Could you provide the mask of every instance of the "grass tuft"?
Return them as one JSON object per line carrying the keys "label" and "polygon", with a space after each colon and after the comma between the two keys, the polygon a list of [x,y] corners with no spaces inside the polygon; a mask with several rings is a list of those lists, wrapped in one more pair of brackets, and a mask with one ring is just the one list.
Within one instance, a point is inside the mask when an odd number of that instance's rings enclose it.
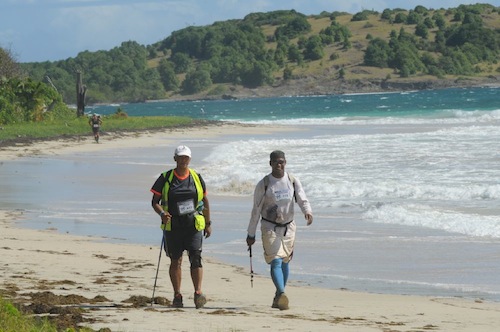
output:
{"label": "grass tuft", "polygon": [[13,304],[0,297],[0,331],[5,332],[57,332],[57,328],[45,319],[36,319],[33,317],[26,316],[21,313]]}

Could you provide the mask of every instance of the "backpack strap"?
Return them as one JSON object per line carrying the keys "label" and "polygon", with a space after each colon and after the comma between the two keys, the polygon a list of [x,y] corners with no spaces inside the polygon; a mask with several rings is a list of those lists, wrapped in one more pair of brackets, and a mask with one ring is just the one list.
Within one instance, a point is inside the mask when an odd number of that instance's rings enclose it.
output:
{"label": "backpack strap", "polygon": [[297,201],[295,185],[295,177],[289,173],[287,173],[288,175],[288,177],[293,186],[294,193],[293,195],[296,203]]}
{"label": "backpack strap", "polygon": [[168,195],[169,189],[173,179],[173,175],[174,175],[173,169],[170,169],[170,170],[163,173],[163,175],[166,180],[165,184],[162,190],[162,204],[165,210],[166,208],[168,212]]}
{"label": "backpack strap", "polygon": [[267,191],[267,190],[269,183],[269,179],[268,175],[266,175],[263,180],[264,180],[264,196],[265,194]]}

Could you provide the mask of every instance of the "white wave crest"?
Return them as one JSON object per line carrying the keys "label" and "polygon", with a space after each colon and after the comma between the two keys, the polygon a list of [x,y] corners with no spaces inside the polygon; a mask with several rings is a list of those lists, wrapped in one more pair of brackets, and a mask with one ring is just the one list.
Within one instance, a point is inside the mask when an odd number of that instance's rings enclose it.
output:
{"label": "white wave crest", "polygon": [[476,214],[465,214],[454,211],[440,210],[433,209],[427,206],[415,204],[404,205],[396,204],[383,204],[373,207],[363,214],[363,218],[372,222],[420,227],[442,230],[455,233],[464,234],[470,236],[500,238],[500,217]]}
{"label": "white wave crest", "polygon": [[[449,124],[457,125],[462,124],[484,124],[500,122],[500,110],[486,111],[443,110],[443,111],[427,116],[420,114],[417,116],[403,116],[399,117],[391,116],[383,116],[379,117],[375,116],[343,116],[320,118],[303,118],[287,119],[277,118],[270,120],[252,120],[248,121],[239,119],[225,119],[225,121],[234,121],[251,124],[262,125],[286,125],[290,126],[307,125],[316,125],[320,126],[331,125],[392,125],[400,124],[419,125],[433,124],[432,125],[440,124],[444,125]],[[387,109],[387,106],[382,105],[377,107],[379,109]]]}

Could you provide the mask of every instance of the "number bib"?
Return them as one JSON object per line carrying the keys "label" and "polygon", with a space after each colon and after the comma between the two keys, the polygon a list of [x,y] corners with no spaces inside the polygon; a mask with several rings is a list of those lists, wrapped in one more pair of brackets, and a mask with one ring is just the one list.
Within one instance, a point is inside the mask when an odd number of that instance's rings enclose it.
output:
{"label": "number bib", "polygon": [[195,208],[193,200],[186,200],[188,201],[184,201],[177,203],[178,211],[179,211],[179,215],[184,215],[195,212]]}
{"label": "number bib", "polygon": [[286,189],[284,190],[282,190],[274,191],[275,198],[277,202],[280,201],[285,200],[289,200],[291,199],[290,190]]}

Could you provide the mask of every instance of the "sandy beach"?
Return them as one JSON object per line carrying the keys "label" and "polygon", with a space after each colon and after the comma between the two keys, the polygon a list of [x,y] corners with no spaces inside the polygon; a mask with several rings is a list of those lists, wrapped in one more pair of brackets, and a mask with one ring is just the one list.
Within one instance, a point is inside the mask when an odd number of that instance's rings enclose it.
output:
{"label": "sandy beach", "polygon": [[[254,275],[252,288],[250,270],[223,264],[210,257],[204,257],[204,275],[203,288],[208,300],[206,307],[198,310],[194,308],[192,289],[186,258],[184,265],[183,278],[184,308],[175,310],[169,306],[172,294],[168,273],[168,259],[162,254],[155,295],[155,303],[151,306],[151,300],[159,256],[160,243],[156,246],[107,243],[105,238],[62,234],[56,229],[33,230],[20,228],[16,221],[23,219],[23,210],[0,210],[0,279],[0,294],[13,301],[25,303],[34,313],[56,315],[71,324],[80,320],[80,325],[97,330],[106,328],[113,331],[373,331],[497,331],[500,314],[500,303],[456,298],[370,294],[341,289],[325,289],[306,286],[292,280],[286,289],[290,300],[290,310],[280,311],[271,307],[274,288],[269,275]],[[197,128],[168,130],[164,132],[149,132],[107,135],[102,137],[102,144],[95,144],[91,137],[74,140],[59,140],[16,145],[0,148],[0,162],[33,155],[55,155],[89,151],[101,151],[154,146],[160,139],[174,141],[188,133],[192,137],[222,137],[243,132],[251,134],[289,129],[277,127],[263,127],[223,124]],[[218,227],[214,223],[214,237]]]}

